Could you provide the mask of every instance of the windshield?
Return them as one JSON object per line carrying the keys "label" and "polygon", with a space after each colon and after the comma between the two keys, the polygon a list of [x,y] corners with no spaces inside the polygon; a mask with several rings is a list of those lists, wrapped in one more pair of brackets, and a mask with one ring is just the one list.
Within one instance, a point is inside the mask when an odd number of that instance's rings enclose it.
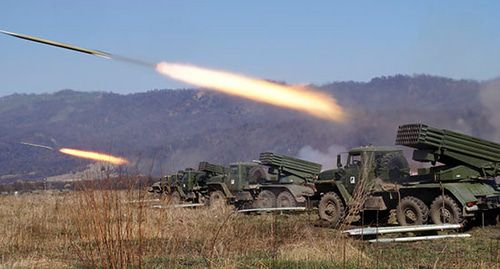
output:
{"label": "windshield", "polygon": [[230,171],[231,177],[237,177],[238,175],[238,165],[231,165],[230,167]]}
{"label": "windshield", "polygon": [[349,157],[349,161],[348,165],[357,165],[361,164],[361,155],[359,154],[355,154],[357,155],[350,155]]}

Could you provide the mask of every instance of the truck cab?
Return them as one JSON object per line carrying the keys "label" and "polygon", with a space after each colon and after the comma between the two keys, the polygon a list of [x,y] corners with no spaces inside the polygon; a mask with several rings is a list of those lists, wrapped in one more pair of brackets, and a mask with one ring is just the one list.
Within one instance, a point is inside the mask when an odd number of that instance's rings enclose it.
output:
{"label": "truck cab", "polygon": [[408,162],[404,157],[401,149],[396,147],[382,147],[366,146],[352,149],[348,152],[337,155],[337,168],[323,171],[320,173],[316,182],[316,187],[320,193],[331,191],[332,187],[343,190],[339,192],[344,201],[349,201],[356,186],[361,179],[365,179],[372,181],[376,178],[386,181],[395,181],[400,182],[404,180],[409,173]]}
{"label": "truck cab", "polygon": [[218,196],[224,197],[234,202],[252,200],[252,194],[248,191],[251,189],[257,184],[258,177],[255,176],[255,171],[260,169],[258,163],[248,162],[239,162],[230,164],[228,173],[211,177],[207,182],[210,194],[217,192]]}
{"label": "truck cab", "polygon": [[[382,211],[380,218],[388,218],[388,209],[393,205],[388,203],[391,197],[397,197],[395,185],[405,181],[409,173],[409,168],[408,163],[400,148],[387,146],[365,146],[351,149],[349,152],[337,155],[337,168],[324,171],[319,174],[318,179],[315,183],[317,194],[315,198],[319,200],[318,206],[320,218],[336,225],[341,221],[346,213],[348,207],[355,205],[360,212],[363,212],[362,216],[371,216],[374,211]],[[376,214],[377,218],[380,214]]]}

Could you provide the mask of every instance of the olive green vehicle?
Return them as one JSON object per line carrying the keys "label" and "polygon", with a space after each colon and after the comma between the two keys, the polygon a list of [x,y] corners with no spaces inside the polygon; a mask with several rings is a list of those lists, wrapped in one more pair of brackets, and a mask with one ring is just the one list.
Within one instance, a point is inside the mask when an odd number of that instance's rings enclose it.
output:
{"label": "olive green vehicle", "polygon": [[163,177],[161,180],[154,183],[151,186],[148,190],[148,192],[160,197],[164,195],[171,195],[174,190],[175,190],[181,179],[184,172],[184,170],[179,170],[176,174],[168,175]]}
{"label": "olive green vehicle", "polygon": [[178,172],[177,174],[166,176],[163,181],[157,182],[153,184],[149,191],[153,193],[168,195],[169,200],[173,204],[184,202],[203,203],[207,202],[208,193],[207,180],[212,177],[222,174],[228,173],[228,169],[224,166],[212,164],[207,162],[200,162],[199,165],[198,170],[191,168],[187,168]]}
{"label": "olive green vehicle", "polygon": [[348,152],[345,166],[341,162],[341,155],[337,157],[337,169],[323,171],[316,182],[318,205],[320,218],[336,225],[344,218],[349,206],[353,206],[355,190],[362,184],[367,190],[360,209],[366,218],[365,223],[370,223],[374,216],[382,223],[386,223],[391,209],[395,209],[399,225],[415,225],[430,222],[438,224],[443,223],[469,223],[474,219],[492,223],[498,220],[500,204],[500,188],[494,177],[500,176],[500,144],[495,143],[452,131],[434,128],[421,124],[407,124],[399,127],[395,144],[413,148],[413,161],[430,163],[430,167],[419,169],[417,174],[410,176],[408,163],[403,154],[402,150],[396,147],[365,147],[355,148]]}
{"label": "olive green vehicle", "polygon": [[229,168],[229,173],[210,178],[207,182],[209,192],[210,202],[213,203],[217,200],[222,199],[227,199],[231,203],[241,208],[244,207],[266,208],[279,207],[294,207],[300,205],[305,205],[309,198],[315,195],[315,190],[313,181],[321,171],[321,165],[311,162],[270,152],[260,153],[259,161],[253,162],[240,162],[231,164]]}

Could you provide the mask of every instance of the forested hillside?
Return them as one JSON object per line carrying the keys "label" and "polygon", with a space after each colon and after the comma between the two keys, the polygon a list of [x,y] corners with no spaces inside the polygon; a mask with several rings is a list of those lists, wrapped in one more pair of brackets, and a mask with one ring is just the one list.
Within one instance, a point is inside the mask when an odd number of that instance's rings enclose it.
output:
{"label": "forested hillside", "polygon": [[267,150],[310,159],[332,166],[335,153],[349,147],[371,144],[393,145],[397,125],[408,122],[423,122],[444,128],[451,128],[485,138],[496,139],[495,113],[491,98],[495,92],[491,90],[491,83],[443,78],[424,75],[412,76],[398,76],[374,78],[368,83],[354,82],[336,82],[315,87],[332,94],[347,111],[350,117],[345,123],[334,123],[313,118],[307,115],[212,92],[192,89],[180,90],[158,90],[126,95],[111,93],[65,90],[50,94],[16,94],[0,98],[0,182],[7,182],[19,179],[40,179],[48,176],[83,170],[91,162],[62,155],[54,151],[24,145],[19,142],[37,143],[55,147],[67,147],[108,152],[129,158],[133,163],[125,169],[132,172],[161,174],[196,165],[201,160],[223,163],[240,160],[250,160],[258,158],[258,153]]}

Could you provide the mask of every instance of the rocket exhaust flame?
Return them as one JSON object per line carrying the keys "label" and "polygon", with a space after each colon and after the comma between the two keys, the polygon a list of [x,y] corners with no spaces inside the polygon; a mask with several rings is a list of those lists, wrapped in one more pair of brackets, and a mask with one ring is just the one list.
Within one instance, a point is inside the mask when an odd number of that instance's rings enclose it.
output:
{"label": "rocket exhaust flame", "polygon": [[47,149],[53,151],[57,150],[62,153],[77,157],[82,158],[98,161],[108,162],[117,165],[123,165],[128,163],[128,160],[123,158],[110,155],[102,153],[66,148],[55,149],[52,147],[39,144],[24,142],[19,142],[21,144],[34,147]]}
{"label": "rocket exhaust flame", "polygon": [[123,158],[101,153],[90,151],[86,151],[74,149],[66,148],[60,148],[59,152],[73,156],[81,158],[93,160],[97,161],[101,161],[111,163],[117,165],[123,165],[128,163],[128,160],[127,160]]}
{"label": "rocket exhaust flame", "polygon": [[311,89],[293,87],[231,73],[217,70],[213,70],[185,64],[161,62],[156,66],[156,70],[160,73],[171,78],[197,86],[222,92],[226,94],[234,95],[252,100],[286,108],[301,111],[320,118],[335,121],[341,121],[346,118],[342,109],[337,103],[335,99],[328,95]]}
{"label": "rocket exhaust flame", "polygon": [[185,64],[162,62],[155,65],[150,63],[97,50],[88,49],[68,44],[31,36],[0,30],[1,33],[18,38],[35,42],[54,46],[100,57],[129,63],[143,66],[156,68],[157,72],[174,79],[197,86],[269,104],[295,110],[304,112],[319,118],[335,121],[342,121],[346,119],[345,114],[334,98],[326,94],[310,89],[294,87],[279,84],[227,72],[203,68]]}

